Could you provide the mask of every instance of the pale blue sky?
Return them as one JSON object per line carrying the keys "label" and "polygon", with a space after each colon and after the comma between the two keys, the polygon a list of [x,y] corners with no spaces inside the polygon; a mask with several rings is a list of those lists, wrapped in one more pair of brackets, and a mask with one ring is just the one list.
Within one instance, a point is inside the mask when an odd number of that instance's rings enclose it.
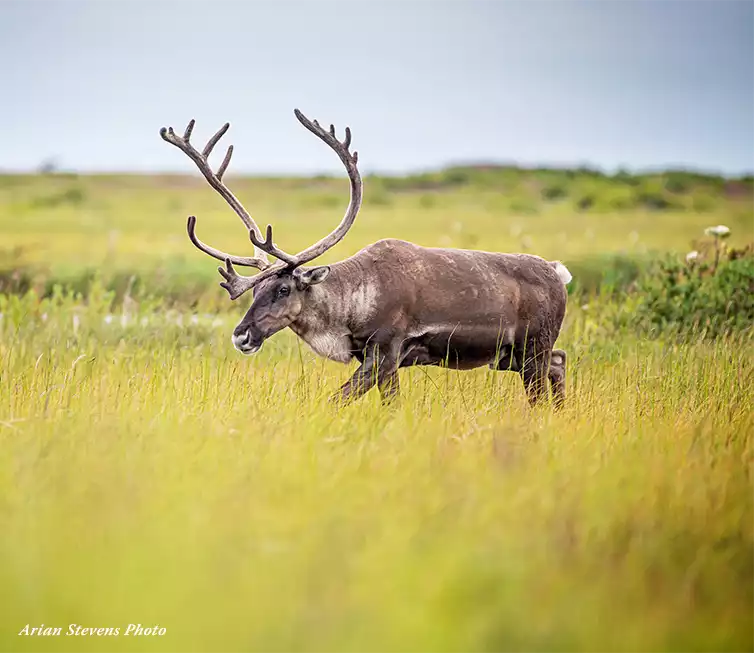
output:
{"label": "pale blue sky", "polygon": [[34,169],[42,160],[55,157],[64,168],[85,171],[194,171],[189,160],[158,137],[159,127],[169,124],[181,130],[192,116],[198,120],[195,139],[205,138],[227,119],[233,125],[226,140],[237,145],[231,171],[253,173],[341,172],[338,159],[294,120],[293,107],[322,122],[351,126],[363,170],[402,172],[473,160],[511,161],[526,164],[591,164],[609,169],[681,166],[736,173],[754,170],[754,3],[749,0],[527,0],[453,0],[223,1],[0,0],[0,170]]}

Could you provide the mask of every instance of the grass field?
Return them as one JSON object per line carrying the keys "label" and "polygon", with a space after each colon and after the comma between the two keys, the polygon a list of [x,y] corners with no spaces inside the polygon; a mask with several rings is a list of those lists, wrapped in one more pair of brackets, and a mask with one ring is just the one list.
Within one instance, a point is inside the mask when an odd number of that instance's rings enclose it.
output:
{"label": "grass field", "polygon": [[[607,330],[596,307],[619,300],[574,293],[559,344],[569,355],[567,408],[530,410],[518,377],[504,372],[414,369],[401,372],[402,402],[384,410],[376,393],[340,411],[322,400],[348,378],[353,368],[321,360],[288,331],[274,336],[254,358],[242,358],[230,345],[230,333],[249,301],[227,302],[212,261],[189,245],[184,216],[195,212],[201,238],[242,255],[251,250],[236,217],[194,177],[3,177],[0,186],[0,238],[6,286],[22,273],[38,294],[0,294],[0,650],[291,650],[384,651],[614,650],[741,651],[754,649],[754,342],[747,336],[681,342]],[[368,201],[350,235],[324,259],[334,261],[381,237],[398,237],[426,244],[531,252],[563,260],[573,271],[604,254],[642,258],[653,251],[686,252],[707,225],[731,226],[733,244],[753,240],[752,198],[710,193],[702,205],[578,210],[581,178],[569,181],[567,198],[548,203],[526,192],[528,176],[513,192],[473,184],[392,191],[376,179],[377,201]],[[316,180],[239,180],[233,185],[259,223],[273,222],[280,246],[303,249],[340,220],[346,181]],[[120,627],[120,637],[18,637],[24,625]],[[116,275],[155,278],[154,298],[113,303],[106,284]],[[89,285],[85,296],[40,297],[46,284],[78,278],[91,268],[102,269],[105,287]],[[164,637],[123,636],[129,623],[165,627]],[[160,302],[161,288],[171,289],[170,301]]]}

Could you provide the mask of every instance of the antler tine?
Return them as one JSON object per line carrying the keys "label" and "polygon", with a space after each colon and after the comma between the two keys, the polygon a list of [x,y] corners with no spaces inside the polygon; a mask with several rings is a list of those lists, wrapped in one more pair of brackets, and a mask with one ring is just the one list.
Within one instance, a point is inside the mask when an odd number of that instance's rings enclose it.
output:
{"label": "antler tine", "polygon": [[[193,161],[210,185],[230,206],[240,218],[249,231],[260,230],[253,219],[240,202],[222,181],[222,177],[227,170],[233,151],[231,145],[216,175],[212,170],[208,161],[208,157],[218,142],[230,127],[229,122],[222,126],[209,140],[203,151],[199,152],[189,141],[196,121],[192,119],[189,123],[182,137],[178,136],[171,127],[159,129],[162,138],[182,151]],[[270,266],[265,251],[255,247],[254,259],[249,259],[260,263],[259,269],[263,270]],[[229,257],[234,260],[239,260],[244,257]],[[219,259],[223,260],[230,255],[226,254]],[[201,250],[209,253],[206,247]],[[211,248],[215,253],[220,252]]]}
{"label": "antler tine", "polygon": [[217,143],[228,130],[230,126],[230,123],[226,122],[209,140],[206,145],[201,155],[206,159],[208,158]]}
{"label": "antler tine", "polygon": [[184,133],[183,139],[188,143],[189,140],[192,132],[195,125],[195,120],[191,119],[188,124]]}
{"label": "antler tine", "polygon": [[216,176],[221,180],[230,162],[233,152],[233,145],[230,145],[227,150],[226,154],[222,163],[218,169]]}
{"label": "antler tine", "polygon": [[264,241],[259,238],[254,230],[249,231],[250,239],[254,245],[278,259],[293,267],[299,264],[297,257],[291,255],[278,248],[272,241],[272,226],[268,224],[266,232],[266,237]]}
{"label": "antler tine", "polygon": [[345,128],[346,138],[342,142],[338,140],[335,134],[335,127],[331,123],[329,131],[324,130],[316,119],[311,121],[298,109],[294,109],[294,113],[301,124],[330,146],[340,157],[347,169],[351,163],[357,163],[358,156],[357,152],[350,153],[349,149],[351,141],[351,134],[349,126]]}
{"label": "antler tine", "polygon": [[228,260],[237,265],[256,268],[260,270],[266,269],[270,266],[268,262],[256,257],[244,257],[231,255],[206,244],[197,237],[195,231],[197,218],[193,215],[188,217],[187,226],[188,235],[192,243],[200,250],[216,259],[223,261]]}
{"label": "antler tine", "polygon": [[239,275],[234,269],[232,260],[229,258],[225,258],[225,268],[219,266],[218,271],[225,281],[220,283],[220,286],[228,292],[231,300],[235,300],[248,291],[252,289],[262,281],[275,275],[285,266],[280,264],[272,266],[253,276],[249,276]]}
{"label": "antler tine", "polygon": [[353,224],[360,208],[362,200],[362,181],[357,167],[358,159],[358,153],[349,151],[351,140],[351,134],[349,126],[345,128],[345,140],[341,142],[335,135],[335,128],[331,124],[329,132],[324,130],[319,124],[317,120],[311,121],[302,114],[300,110],[295,109],[294,114],[301,124],[323,141],[336,152],[346,168],[350,181],[350,202],[341,223],[327,236],[295,256],[299,265],[303,264],[316,258],[339,242],[345,235]]}

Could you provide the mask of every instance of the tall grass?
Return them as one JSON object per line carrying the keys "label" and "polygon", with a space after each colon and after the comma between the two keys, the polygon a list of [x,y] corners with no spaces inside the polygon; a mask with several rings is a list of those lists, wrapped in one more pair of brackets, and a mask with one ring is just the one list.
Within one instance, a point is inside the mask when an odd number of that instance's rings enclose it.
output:
{"label": "tall grass", "polygon": [[[161,325],[141,324],[146,315],[108,321],[99,308],[61,299],[37,316],[20,302],[2,321],[0,404],[0,598],[0,649],[9,650],[747,650],[752,647],[753,563],[752,456],[754,365],[751,343],[732,340],[669,345],[624,338],[619,342],[584,338],[587,313],[573,309],[562,344],[570,353],[569,399],[565,411],[529,410],[517,375],[483,370],[457,373],[439,369],[401,371],[403,399],[393,410],[383,410],[376,394],[340,412],[323,401],[348,376],[348,368],[318,359],[291,336],[279,334],[253,359],[240,359],[227,344],[230,322],[161,315]],[[27,624],[127,627],[128,622],[168,628],[164,638],[21,638],[15,634]]]}
{"label": "tall grass", "polygon": [[[230,347],[230,332],[248,302],[226,302],[212,262],[191,247],[183,232],[186,213],[197,213],[201,237],[239,254],[250,248],[235,217],[195,178],[0,177],[0,279],[11,292],[0,295],[0,650],[297,650],[372,651],[623,650],[751,650],[754,646],[754,487],[754,343],[749,336],[645,340],[610,316],[633,309],[604,290],[589,299],[572,296],[559,346],[568,351],[568,397],[565,410],[529,409],[519,377],[510,373],[419,368],[401,371],[402,400],[386,411],[376,392],[340,411],[324,401],[352,373],[352,367],[323,361],[287,331],[274,336],[253,358],[244,359]],[[751,240],[751,201],[721,195],[722,182],[682,176],[660,189],[656,179],[606,179],[587,171],[554,175],[542,170],[522,177],[503,171],[452,171],[402,182],[367,179],[377,189],[347,239],[325,258],[334,261],[388,235],[434,245],[534,252],[563,260],[596,289],[610,255],[621,257],[608,278],[625,284],[651,251],[683,250],[705,226],[722,222],[733,228],[732,245]],[[345,181],[321,180],[240,180],[232,182],[260,223],[274,222],[281,246],[296,250],[318,239],[338,221]],[[26,627],[120,627],[120,637],[18,637]],[[662,210],[628,204],[624,185],[639,189],[630,197],[677,202]],[[128,623],[167,628],[163,637],[124,637]]]}

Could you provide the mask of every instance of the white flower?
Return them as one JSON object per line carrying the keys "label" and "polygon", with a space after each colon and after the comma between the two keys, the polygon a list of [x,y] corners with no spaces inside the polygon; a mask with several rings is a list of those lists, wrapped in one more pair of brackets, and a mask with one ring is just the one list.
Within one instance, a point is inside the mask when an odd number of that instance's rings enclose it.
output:
{"label": "white flower", "polygon": [[190,318],[191,324],[195,325],[199,323],[199,319],[197,315],[192,315],[191,320]]}
{"label": "white flower", "polygon": [[688,253],[685,258],[687,262],[691,262],[695,260],[699,257],[699,252],[695,250],[689,252]]}
{"label": "white flower", "polygon": [[109,314],[107,314],[103,319],[103,321],[107,324],[111,324],[113,320],[113,315]]}
{"label": "white flower", "polygon": [[730,235],[730,230],[727,226],[723,225],[716,225],[718,226],[709,227],[705,229],[705,235],[711,235],[717,238],[725,238]]}

